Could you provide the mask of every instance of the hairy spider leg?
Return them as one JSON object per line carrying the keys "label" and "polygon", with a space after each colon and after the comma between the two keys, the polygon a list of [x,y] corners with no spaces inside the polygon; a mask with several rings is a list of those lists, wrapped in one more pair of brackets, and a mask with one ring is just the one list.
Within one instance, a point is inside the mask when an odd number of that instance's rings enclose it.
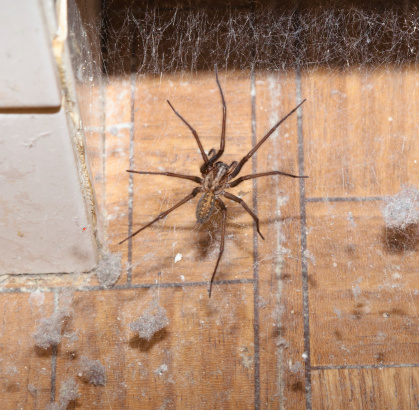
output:
{"label": "hairy spider leg", "polygon": [[223,109],[222,127],[220,143],[220,147],[219,151],[215,154],[215,156],[210,159],[209,162],[210,166],[212,164],[221,157],[224,151],[225,147],[226,122],[227,109],[222,89],[219,81],[217,65],[215,64],[214,68],[215,70],[216,80],[220,93],[222,101]]}
{"label": "hairy spider leg", "polygon": [[261,140],[246,156],[242,158],[238,165],[230,175],[231,179],[238,175],[241,170],[243,166],[254,154],[260,147],[268,138],[279,126],[281,124],[299,108],[306,100],[305,98],[300,104],[299,104],[291,111],[276,124]]}
{"label": "hairy spider leg", "polygon": [[205,164],[208,164],[209,162],[208,158],[204,150],[199,137],[197,133],[193,127],[176,111],[168,99],[167,102],[174,112],[185,124],[190,129],[196,140]]}
{"label": "hairy spider leg", "polygon": [[229,182],[226,186],[226,188],[234,187],[238,185],[243,181],[271,175],[281,175],[290,177],[295,178],[308,178],[308,176],[299,176],[282,172],[278,171],[269,171],[271,172],[267,172],[249,175],[243,176],[233,181]]}
{"label": "hairy spider leg", "polygon": [[224,250],[224,245],[225,233],[226,223],[227,209],[225,205],[221,199],[217,198],[216,201],[219,205],[221,209],[222,213],[222,218],[221,239],[219,255],[211,278],[209,288],[209,297],[211,297],[212,287],[219,263]]}
{"label": "hairy spider leg", "polygon": [[156,218],[136,231],[132,234],[120,242],[118,243],[120,244],[124,243],[124,242],[133,237],[143,230],[155,223],[157,221],[163,218],[176,209],[187,202],[191,199],[195,197],[198,193],[202,191],[202,187],[198,187],[193,190],[191,194],[190,194],[174,206],[166,211],[157,216]]}
{"label": "hairy spider leg", "polygon": [[265,239],[261,233],[259,227],[259,221],[258,217],[257,217],[243,200],[234,195],[227,192],[223,192],[222,195],[229,199],[238,203],[251,215],[254,220],[256,224],[258,234],[260,235],[263,240]]}
{"label": "hairy spider leg", "polygon": [[198,177],[168,172],[156,172],[142,171],[130,170],[126,170],[126,172],[133,173],[142,174],[161,175],[178,178],[191,180],[195,182],[200,184],[202,183],[202,179]]}

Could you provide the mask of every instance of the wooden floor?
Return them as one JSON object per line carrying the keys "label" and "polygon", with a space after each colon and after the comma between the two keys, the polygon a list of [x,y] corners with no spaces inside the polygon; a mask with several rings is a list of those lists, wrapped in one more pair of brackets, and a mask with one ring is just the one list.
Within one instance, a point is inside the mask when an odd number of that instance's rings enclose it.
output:
{"label": "wooden floor", "polygon": [[[289,118],[244,167],[241,175],[270,170],[309,175],[310,179],[302,180],[275,176],[245,182],[230,191],[241,197],[259,216],[264,241],[259,238],[251,218],[239,204],[225,200],[228,209],[226,245],[210,300],[207,290],[220,245],[220,214],[201,227],[195,220],[196,198],[122,245],[117,243],[189,194],[196,183],[167,177],[126,174],[125,169],[177,172],[196,176],[203,161],[191,132],[169,109],[167,98],[197,131],[206,151],[218,147],[221,127],[221,103],[213,72],[177,75],[111,78],[105,88],[105,134],[91,129],[86,136],[98,201],[112,252],[121,252],[125,265],[116,287],[104,290],[90,274],[37,276],[9,279],[0,295],[2,325],[0,335],[1,378],[0,391],[4,408],[44,409],[53,397],[58,401],[63,381],[75,379],[81,396],[68,408],[133,409],[306,409],[419,409],[419,244],[417,226],[392,241],[382,213],[387,197],[397,194],[406,185],[419,184],[419,92],[419,74],[412,68],[386,68],[368,72],[316,71],[309,73],[281,73],[219,72],[228,108],[226,151],[222,159],[228,164],[242,158],[275,123],[305,97],[301,111]],[[64,289],[73,289],[70,330],[78,337],[64,337],[57,349],[43,351],[35,348],[32,336],[40,319],[59,309]],[[143,314],[153,300],[166,310],[169,324],[148,342],[138,338],[128,326]],[[84,356],[102,362],[108,378],[104,387],[86,383],[78,376],[79,359]]]}

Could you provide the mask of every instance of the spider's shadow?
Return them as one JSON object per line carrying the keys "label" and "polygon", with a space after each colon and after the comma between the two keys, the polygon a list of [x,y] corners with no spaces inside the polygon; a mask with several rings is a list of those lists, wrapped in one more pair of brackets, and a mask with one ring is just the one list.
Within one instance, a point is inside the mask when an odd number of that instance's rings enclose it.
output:
{"label": "spider's shadow", "polygon": [[[187,233],[187,245],[194,251],[193,260],[200,261],[216,260],[219,251],[221,235],[222,215],[221,211],[216,207],[213,214],[209,220],[203,224],[196,223],[186,226],[176,225],[176,231]],[[225,241],[224,257],[226,258],[231,239],[227,236],[234,232],[238,233],[233,240],[239,244],[242,240],[240,237],[240,228],[250,228],[254,227],[254,223],[252,219],[244,209],[236,204],[229,204],[229,201],[225,203],[230,205],[228,208]],[[267,215],[260,219],[261,227],[262,231],[267,232],[269,225],[280,222],[286,224],[292,223],[297,221],[301,218],[295,215],[286,217],[278,215]],[[167,254],[160,261],[159,269],[171,269],[173,266],[173,258]],[[157,231],[169,231],[173,230],[173,225],[166,224],[164,225],[158,225],[152,228]],[[253,255],[253,246],[243,246],[241,251],[249,254],[246,256]],[[265,236],[266,240],[270,238]]]}

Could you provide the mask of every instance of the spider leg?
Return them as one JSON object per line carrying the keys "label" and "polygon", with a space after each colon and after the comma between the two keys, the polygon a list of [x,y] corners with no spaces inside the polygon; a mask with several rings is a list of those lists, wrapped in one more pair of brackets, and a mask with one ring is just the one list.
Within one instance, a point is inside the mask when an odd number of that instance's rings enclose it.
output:
{"label": "spider leg", "polygon": [[124,243],[126,241],[136,235],[140,232],[153,224],[157,221],[163,218],[173,211],[193,198],[202,190],[201,187],[198,187],[193,190],[191,194],[190,194],[174,206],[166,211],[157,216],[156,218],[136,231],[132,234],[120,242],[118,243],[120,244]]}
{"label": "spider leg", "polygon": [[265,176],[276,175],[281,175],[290,177],[295,178],[308,178],[308,176],[299,176],[282,172],[278,171],[269,171],[271,172],[267,172],[249,175],[243,176],[239,178],[234,181],[230,182],[226,185],[226,188],[234,187],[238,185],[242,182],[246,180],[248,180]]}
{"label": "spider leg", "polygon": [[214,157],[210,159],[210,164],[213,164],[217,159],[221,157],[224,151],[225,147],[225,143],[226,123],[226,118],[227,110],[225,101],[222,89],[218,78],[218,74],[217,65],[215,64],[214,68],[215,70],[216,80],[221,96],[223,108],[222,130],[221,133],[220,148],[219,150]]}
{"label": "spider leg", "polygon": [[258,234],[260,235],[263,240],[264,238],[259,229],[259,221],[258,217],[257,217],[243,200],[227,192],[223,192],[223,196],[242,205],[243,208],[251,215],[254,220],[256,224]]}
{"label": "spider leg", "polygon": [[209,161],[211,161],[211,156],[215,154],[216,151],[213,147],[208,153]]}
{"label": "spider leg", "polygon": [[219,255],[211,278],[209,288],[209,297],[211,297],[212,287],[219,263],[224,250],[224,243],[225,233],[226,223],[227,209],[223,201],[218,198],[216,200],[219,205],[220,205],[222,212],[222,218],[221,239]]}
{"label": "spider leg", "polygon": [[142,171],[130,170],[126,170],[127,172],[132,173],[142,174],[161,175],[191,180],[200,184],[202,183],[202,179],[198,177],[185,175],[175,173],[167,172],[154,172]]}
{"label": "spider leg", "polygon": [[260,147],[268,138],[279,126],[281,124],[299,108],[306,100],[305,98],[300,104],[299,104],[291,111],[276,124],[261,140],[246,156],[242,158],[238,165],[231,174],[231,178],[233,178],[238,175],[241,170],[243,166],[254,154]]}
{"label": "spider leg", "polygon": [[237,166],[237,161],[233,161],[229,166],[229,171],[233,169]]}
{"label": "spider leg", "polygon": [[196,140],[201,153],[203,159],[206,165],[209,163],[208,158],[205,152],[201,143],[198,135],[194,128],[177,112],[172,105],[168,99],[167,102],[174,112],[185,124],[190,129]]}

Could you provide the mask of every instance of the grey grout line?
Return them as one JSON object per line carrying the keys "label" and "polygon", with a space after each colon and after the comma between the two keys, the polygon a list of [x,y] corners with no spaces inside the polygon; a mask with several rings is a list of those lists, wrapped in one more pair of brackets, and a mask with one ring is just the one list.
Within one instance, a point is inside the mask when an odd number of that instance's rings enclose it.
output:
{"label": "grey grout line", "polygon": [[[261,405],[260,390],[260,345],[259,334],[260,330],[259,317],[259,276],[258,253],[258,233],[255,224],[253,224],[253,308],[254,324],[253,323],[254,338],[254,409],[259,410]],[[255,0],[251,0],[250,6],[251,12],[249,21],[251,41],[251,64],[250,81],[251,103],[251,120],[252,148],[257,144],[256,123],[256,76],[255,71],[256,49],[254,41],[254,23],[256,4]],[[258,210],[257,185],[257,179],[253,179],[252,202],[253,209],[256,214]],[[257,152],[252,156],[252,173],[257,173]]]}
{"label": "grey grout line", "polygon": [[[122,122],[118,122],[110,125],[97,127],[98,126],[87,126],[83,129],[87,132],[96,132],[100,133],[104,132],[115,133],[115,132],[124,130],[129,129],[133,126],[131,122],[124,123]],[[104,100],[102,105],[105,106],[105,101]],[[105,110],[105,107],[101,109]],[[104,113],[104,116],[106,116],[106,113]]]}
{"label": "grey grout line", "polygon": [[[56,378],[57,356],[57,346],[53,346],[52,348],[51,363],[51,387],[50,400],[51,402],[55,402],[56,394]],[[59,308],[59,294],[55,291],[54,298],[54,312],[58,310]]]}
{"label": "grey grout line", "polygon": [[[72,287],[72,290],[81,292],[98,291],[102,290],[107,291],[144,289],[159,287],[162,288],[169,288],[198,287],[208,287],[208,281],[203,281],[201,282],[177,282],[161,283],[139,284],[132,284],[134,283],[118,285],[108,288],[99,285],[93,286]],[[60,287],[38,287],[30,288],[26,287],[14,288],[0,288],[0,294],[27,293],[37,292],[50,293],[58,292],[69,288],[71,286],[62,286]],[[248,279],[241,279],[214,281],[214,284],[220,285],[243,284],[249,284],[254,283],[253,277]]]}
{"label": "grey grout line", "polygon": [[[276,301],[278,309],[284,301],[286,294],[284,287],[284,282],[281,277],[285,267],[285,258],[283,254],[284,236],[284,224],[279,222],[273,224],[276,238],[275,249],[274,270],[276,279]],[[269,127],[272,127],[284,116],[282,104],[277,106],[274,101],[282,101],[284,95],[281,87],[283,78],[280,73],[274,73],[268,75],[268,83],[273,82],[268,86],[269,90],[270,102],[269,106],[271,110]],[[280,344],[276,350],[277,364],[276,362],[277,378],[277,394],[279,398],[278,409],[284,410],[286,407],[286,399],[285,394],[286,384],[285,377],[287,364],[285,362],[285,349]],[[272,169],[280,169],[282,165],[281,156],[281,151],[284,140],[279,132],[278,134],[278,143],[273,144],[274,148],[272,165]],[[283,195],[279,184],[275,184],[275,211],[274,215],[281,218],[283,214],[282,209],[282,201]],[[283,325],[287,326],[286,320],[284,320],[285,316],[280,310],[275,322],[277,329],[281,329]]]}
{"label": "grey grout line", "polygon": [[385,199],[388,197],[382,196],[373,196],[371,197],[310,197],[305,199],[307,203],[308,202],[314,203],[315,202],[357,202],[376,201],[380,201]]}
{"label": "grey grout line", "polygon": [[107,117],[106,113],[107,95],[107,83],[105,79],[102,79],[100,86],[101,92],[101,109],[102,111],[100,117],[100,128],[99,132],[101,136],[102,146],[102,199],[101,197],[103,210],[107,209],[106,208],[107,201],[106,197],[107,193],[106,187],[107,187],[106,181],[107,183],[106,173],[107,169],[106,164],[107,164],[106,157],[107,150],[106,149],[106,125]]}
{"label": "grey grout line", "polygon": [[[259,324],[259,312],[258,308],[259,296],[258,242],[258,234],[255,224],[253,224],[253,266],[254,310],[254,366],[255,388],[255,402],[254,409],[260,409],[260,365]],[[252,148],[257,144],[256,127],[256,83],[254,65],[252,65],[250,82],[251,88],[251,120]],[[257,214],[258,201],[257,200],[257,180],[253,178],[253,188],[252,203],[254,212]],[[252,173],[257,173],[257,153],[255,153],[252,158]]]}
{"label": "grey grout line", "polygon": [[[131,124],[130,131],[129,154],[129,169],[133,169],[134,165],[135,125],[135,103],[136,81],[135,64],[134,51],[135,53],[134,46],[135,42],[133,42],[131,53],[132,54],[130,84],[130,120]],[[134,179],[134,175],[129,172],[129,180],[128,193],[129,197],[128,202],[128,236],[131,236],[133,225],[133,201]],[[131,284],[132,278],[132,274],[133,238],[129,238],[128,241],[127,266],[127,284]]]}
{"label": "grey grout line", "polygon": [[332,365],[316,366],[312,366],[311,370],[334,370],[355,369],[359,370],[368,369],[382,369],[389,368],[387,369],[398,368],[419,368],[419,363],[414,363],[412,364],[388,364],[366,365]]}
{"label": "grey grout line", "polygon": [[56,376],[57,356],[57,352],[58,346],[53,346],[52,348],[51,363],[51,389],[50,400],[51,402],[55,402],[56,394]]}
{"label": "grey grout line", "polygon": [[[310,342],[309,309],[308,274],[308,270],[306,254],[307,246],[306,223],[306,214],[305,179],[299,179],[300,199],[301,235],[301,260],[302,282],[303,310],[304,336],[305,371],[306,410],[311,410],[312,406],[311,395],[311,365]],[[300,107],[297,112],[298,151],[299,175],[304,175],[304,148],[303,119],[302,108]],[[296,74],[296,101],[298,105],[302,100],[302,90],[301,71],[297,67]]]}

